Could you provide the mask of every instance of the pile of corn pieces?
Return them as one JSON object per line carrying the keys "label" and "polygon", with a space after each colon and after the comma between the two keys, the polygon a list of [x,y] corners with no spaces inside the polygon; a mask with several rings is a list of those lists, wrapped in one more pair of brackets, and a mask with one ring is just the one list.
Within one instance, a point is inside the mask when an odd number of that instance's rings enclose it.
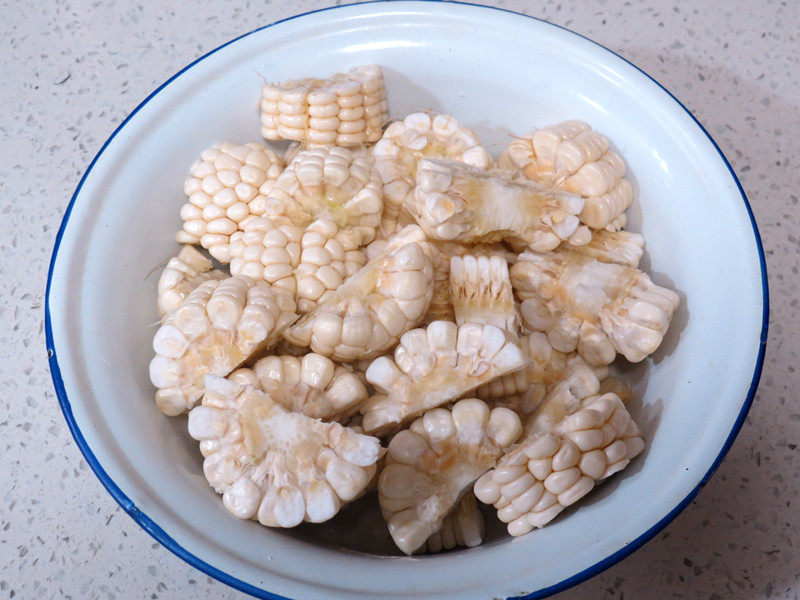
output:
{"label": "pile of corn pieces", "polygon": [[631,389],[608,374],[619,353],[628,361],[639,362],[658,349],[680,300],[675,292],[654,284],[638,267],[645,239],[623,229],[634,194],[621,158],[610,149],[609,140],[581,121],[568,121],[516,137],[496,160],[473,132],[448,115],[419,112],[390,121],[381,67],[372,64],[328,77],[264,85],[260,104],[263,138],[293,141],[283,157],[263,143],[219,143],[203,151],[186,178],[179,253],[168,262],[158,282],[159,321],[150,371],[157,407],[169,417],[188,413],[188,432],[199,443],[205,476],[231,514],[276,528],[324,522],[365,492],[374,489],[393,541],[406,555],[480,545],[485,529],[479,502],[492,506],[513,537],[543,526],[637,456],[645,448],[640,431],[625,406]]}

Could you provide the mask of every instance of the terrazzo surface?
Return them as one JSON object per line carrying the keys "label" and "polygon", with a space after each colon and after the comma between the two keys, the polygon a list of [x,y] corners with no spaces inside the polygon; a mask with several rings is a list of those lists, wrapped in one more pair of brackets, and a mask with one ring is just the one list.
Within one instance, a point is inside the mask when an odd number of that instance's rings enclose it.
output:
{"label": "terrazzo surface", "polygon": [[[157,544],[115,504],[83,460],[58,408],[44,350],[43,298],[47,268],[56,230],[79,178],[108,135],[151,90],[194,58],[255,26],[330,4],[326,2],[161,2],[0,2],[0,291],[0,584],[0,598],[247,598],[194,569]],[[800,63],[800,2],[663,3],[610,0],[602,2],[496,2],[498,6],[528,13],[572,29],[609,47],[658,79],[698,117],[728,156],[751,201],[766,249],[772,299],[769,341],[761,384],[748,419],[724,463],[693,503],[673,523],[632,556],[590,580],[555,597],[563,600],[591,598],[800,599],[800,500],[800,407],[794,395],[800,386],[796,368],[800,346],[798,299],[800,160]]]}

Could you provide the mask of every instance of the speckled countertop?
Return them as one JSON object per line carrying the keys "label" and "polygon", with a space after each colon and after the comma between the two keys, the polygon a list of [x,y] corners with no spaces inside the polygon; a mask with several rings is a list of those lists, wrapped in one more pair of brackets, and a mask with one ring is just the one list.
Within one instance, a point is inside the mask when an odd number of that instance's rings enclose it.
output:
{"label": "speckled countertop", "polygon": [[[318,1],[289,3],[166,0],[139,3],[104,1],[0,2],[0,372],[0,598],[246,598],[182,562],[148,536],[110,498],[81,457],[58,408],[47,367],[43,328],[43,296],[50,251],[64,210],[80,176],[107,136],[150,90],[196,57],[255,26],[331,3]],[[557,598],[744,598],[800,598],[800,449],[800,407],[794,394],[800,387],[796,366],[800,349],[798,298],[800,159],[800,63],[800,2],[736,1],[702,3],[616,0],[566,3],[512,1],[495,3],[566,26],[611,48],[654,76],[688,106],[713,135],[733,165],[751,201],[766,248],[772,300],[769,344],[761,385],[747,421],[724,463],[692,505],[658,536],[626,560]]]}

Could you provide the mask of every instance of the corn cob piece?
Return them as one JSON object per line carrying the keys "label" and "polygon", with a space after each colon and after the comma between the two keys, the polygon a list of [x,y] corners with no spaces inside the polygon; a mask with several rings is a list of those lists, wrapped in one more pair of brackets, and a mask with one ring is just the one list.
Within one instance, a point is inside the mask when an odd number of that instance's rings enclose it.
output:
{"label": "corn cob piece", "polygon": [[417,185],[413,197],[407,197],[404,205],[428,235],[435,239],[469,242],[494,242],[504,239],[524,241],[534,249],[545,251],[555,249],[564,239],[576,243],[589,241],[588,228],[580,226],[577,216],[583,206],[583,199],[572,194],[544,189],[532,183],[515,181],[502,177],[495,173],[478,169],[453,161],[424,159],[419,162],[416,178]]}
{"label": "corn cob piece", "polygon": [[234,276],[221,280],[210,280],[201,284],[189,294],[179,308],[167,315],[154,337],[153,348],[156,354],[149,366],[150,380],[158,390],[155,399],[160,410],[170,416],[176,416],[191,408],[202,397],[205,374],[225,376],[245,361],[276,343],[284,329],[297,319],[294,298],[285,291],[243,276]]}
{"label": "corn cob piece", "polygon": [[371,150],[383,184],[384,198],[384,212],[381,227],[390,233],[394,225],[413,222],[402,205],[414,195],[415,177],[418,161],[424,157],[453,159],[483,169],[489,168],[492,163],[492,159],[475,134],[449,115],[431,115],[424,113],[413,113],[401,121],[396,121],[389,125],[383,136]]}
{"label": "corn cob piece", "polygon": [[463,257],[452,257],[450,264],[450,276],[451,294],[456,323],[460,325],[468,322],[495,326],[516,335],[519,331],[519,324],[510,281],[507,263],[504,257],[498,255],[480,256],[467,255]]}
{"label": "corn cob piece", "polygon": [[520,313],[524,326],[531,330],[545,332],[552,347],[565,353],[575,350],[591,365],[610,364],[618,352],[634,363],[640,361],[656,350],[662,341],[679,301],[678,295],[671,290],[655,285],[645,273],[637,269],[611,263],[603,263],[581,254],[566,250],[559,250],[548,254],[525,252],[510,270],[512,283],[521,302]]}
{"label": "corn cob piece", "polygon": [[220,378],[207,376],[202,404],[189,412],[188,433],[200,442],[205,476],[216,492],[222,494],[224,507],[239,519],[252,519],[271,527],[293,527],[304,521],[318,523],[332,518],[342,506],[362,493],[375,472],[381,449],[378,439],[355,433],[337,423],[328,423],[286,410],[261,391]]}
{"label": "corn cob piece", "polygon": [[301,413],[313,418],[326,419],[339,419],[355,412],[359,403],[368,399],[368,393],[359,376],[344,366],[338,366],[329,359],[317,354],[309,353],[301,358],[292,356],[271,356],[260,359],[251,368],[241,368],[228,375],[229,380],[261,390],[268,394],[271,399],[290,411]]}
{"label": "corn cob piece", "polygon": [[430,411],[412,423],[410,429],[399,432],[389,443],[385,465],[378,478],[378,497],[382,513],[387,522],[391,536],[400,550],[409,555],[421,547],[432,534],[441,529],[445,517],[456,505],[475,480],[492,467],[505,449],[517,439],[521,432],[521,425],[516,413],[502,408],[491,409],[478,399],[467,399],[458,401],[450,410],[439,408]]}
{"label": "corn cob piece", "polygon": [[258,190],[268,181],[274,181],[280,175],[284,165],[283,160],[272,150],[260,144],[252,143],[241,145],[223,142],[203,151],[200,158],[192,164],[184,186],[188,201],[180,210],[183,226],[175,236],[179,244],[201,244],[215,258],[224,264],[230,262],[229,246],[230,236],[239,229],[250,215],[259,214],[263,203]]}
{"label": "corn cob piece", "polygon": [[474,547],[482,544],[484,532],[484,522],[483,517],[478,507],[473,493],[468,491],[444,519],[442,526],[439,530],[430,535],[419,551],[424,552],[434,553],[459,547]]}
{"label": "corn cob piece", "polygon": [[[480,501],[497,507],[500,520],[506,523],[509,534],[519,536],[549,523],[565,508],[575,503],[591,491],[598,482],[625,468],[631,460],[643,450],[644,444],[637,426],[619,398],[613,394],[587,397],[565,414],[564,407],[559,405],[548,418],[542,418],[538,428],[527,428],[525,438],[513,450],[502,457],[494,468],[480,477],[474,485],[474,493]],[[547,412],[548,406],[543,404],[542,412]]]}
{"label": "corn cob piece", "polygon": [[387,433],[424,412],[458,398],[486,382],[523,367],[528,363],[515,338],[506,330],[490,325],[467,323],[460,326],[448,321],[435,321],[426,327],[409,331],[401,337],[393,359],[389,356],[378,357],[366,371],[367,380],[381,392],[362,405],[363,425],[366,432],[381,435]]}
{"label": "corn cob piece", "polygon": [[433,277],[432,258],[433,251],[419,226],[409,226],[391,240],[380,254],[371,260],[311,312],[302,317],[298,322],[283,334],[292,344],[310,346],[313,351],[336,360],[348,362],[377,356],[395,344],[401,335],[418,324],[426,312],[432,296],[431,282]]}
{"label": "corn cob piece", "polygon": [[294,271],[300,261],[302,228],[287,224],[280,224],[267,217],[258,217],[252,216],[244,223],[243,230],[233,233],[230,238],[229,250],[230,260],[230,270],[232,275],[244,275],[256,280],[263,280],[278,288],[284,289],[294,295],[297,289]]}
{"label": "corn cob piece", "polygon": [[546,186],[552,186],[581,196],[586,200],[580,216],[582,222],[596,229],[608,227],[616,231],[626,223],[620,219],[633,201],[633,187],[625,177],[625,166],[621,158],[609,148],[609,139],[593,130],[586,123],[579,121],[566,121],[559,124],[541,129],[510,143],[500,160],[501,166]]}
{"label": "corn cob piece", "polygon": [[586,244],[577,246],[567,245],[566,248],[602,262],[615,263],[636,268],[640,262],[644,249],[644,237],[640,234],[622,231],[601,230],[593,230],[591,241]]}
{"label": "corn cob piece", "polygon": [[178,255],[170,259],[164,269],[159,279],[157,291],[157,305],[159,316],[163,316],[179,307],[189,293],[204,281],[222,279],[226,275],[221,271],[212,269],[212,262],[192,246],[183,246]]}
{"label": "corn cob piece", "polygon": [[318,219],[309,225],[302,236],[300,261],[294,272],[297,283],[297,293],[298,311],[302,314],[311,312],[346,280],[360,270],[368,262],[363,251],[355,249],[346,250],[340,238],[342,237],[339,227],[332,221]]}
{"label": "corn cob piece", "polygon": [[444,320],[455,321],[455,314],[451,294],[450,271],[450,262],[453,257],[458,256],[462,257],[470,254],[476,256],[491,256],[497,254],[502,255],[508,252],[501,243],[489,244],[464,244],[457,242],[451,242],[435,240],[431,241],[436,251],[434,258],[434,270],[433,297],[428,311],[422,323],[426,325],[437,320]]}
{"label": "corn cob piece", "polygon": [[261,108],[262,136],[268,140],[288,139],[314,145],[358,146],[377,141],[381,135],[383,126],[388,120],[388,106],[382,71],[378,64],[351,68],[347,73],[337,73],[325,79],[310,78],[287,81],[279,84],[265,83],[262,90]]}
{"label": "corn cob piece", "polygon": [[261,188],[262,194],[269,199],[265,212],[274,219],[285,218],[295,225],[305,227],[314,219],[319,218],[333,221],[343,232],[348,232],[349,237],[345,243],[348,249],[354,249],[371,241],[380,222],[383,204],[380,180],[371,155],[363,150],[352,150],[340,147],[320,147],[301,150],[274,183]]}
{"label": "corn cob piece", "polygon": [[561,386],[567,390],[584,397],[598,393],[601,383],[608,375],[608,367],[590,367],[576,352],[566,353],[553,349],[544,333],[534,332],[519,339],[524,356],[529,360],[527,367],[493,380],[477,388],[474,395],[494,406],[501,406],[514,410],[522,417],[530,414],[537,409],[547,394],[552,392],[556,386]]}

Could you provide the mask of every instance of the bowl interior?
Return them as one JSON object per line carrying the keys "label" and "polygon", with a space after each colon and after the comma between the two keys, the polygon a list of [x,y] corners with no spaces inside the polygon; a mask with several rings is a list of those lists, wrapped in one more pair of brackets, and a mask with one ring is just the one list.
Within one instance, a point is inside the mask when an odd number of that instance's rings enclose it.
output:
{"label": "bowl interior", "polygon": [[[108,144],[84,181],[65,228],[52,277],[50,305],[54,350],[76,426],[127,508],[147,515],[195,564],[256,594],[260,589],[291,597],[394,597],[410,595],[462,598],[517,595],[549,589],[609,558],[656,525],[694,489],[716,459],[741,411],[757,361],[762,309],[761,272],[753,230],[738,187],[712,143],[674,100],[638,71],[600,47],[554,26],[513,14],[471,6],[401,2],[362,5],[315,13],[252,33],[200,60],[147,101]],[[683,301],[661,350],[644,363],[620,367],[639,393],[632,410],[644,429],[648,450],[630,468],[596,491],[580,506],[544,529],[511,541],[489,513],[489,543],[478,548],[430,557],[398,558],[371,497],[358,502],[329,523],[285,532],[232,518],[203,478],[200,452],[185,431],[185,417],[168,419],[156,410],[147,368],[156,321],[155,288],[162,265],[178,250],[172,236],[178,228],[184,175],[201,150],[218,141],[259,141],[258,97],[262,81],[324,75],[367,62],[383,65],[393,118],[419,110],[451,113],[476,132],[494,154],[499,154],[514,134],[569,118],[583,119],[608,136],[626,161],[637,194],[628,229],[642,232],[648,241],[644,266],[656,283],[677,289]]]}

